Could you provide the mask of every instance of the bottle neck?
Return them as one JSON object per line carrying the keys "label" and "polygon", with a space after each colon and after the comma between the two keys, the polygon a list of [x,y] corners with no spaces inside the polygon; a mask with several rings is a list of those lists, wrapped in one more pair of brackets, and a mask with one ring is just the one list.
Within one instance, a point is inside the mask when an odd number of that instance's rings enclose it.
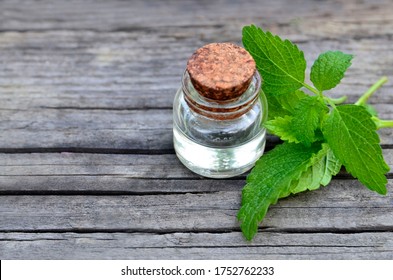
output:
{"label": "bottle neck", "polygon": [[246,91],[236,98],[222,101],[218,100],[209,99],[200,94],[194,87],[187,71],[185,71],[182,78],[182,87],[185,100],[190,108],[192,110],[196,113],[203,115],[209,118],[220,120],[228,120],[237,118],[248,112],[258,100],[261,83],[261,78],[257,70],[256,71]]}

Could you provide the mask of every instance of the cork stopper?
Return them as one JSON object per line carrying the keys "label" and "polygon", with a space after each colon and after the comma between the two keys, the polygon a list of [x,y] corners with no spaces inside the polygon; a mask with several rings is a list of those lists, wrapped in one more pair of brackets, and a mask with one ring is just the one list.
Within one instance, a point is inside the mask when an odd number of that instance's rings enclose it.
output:
{"label": "cork stopper", "polygon": [[187,65],[187,70],[194,88],[202,95],[207,98],[214,100],[221,101],[233,99],[239,96],[246,91],[250,84],[253,76],[256,70],[255,62],[250,54],[243,48],[231,43],[213,43],[204,46],[196,51],[189,59]]}

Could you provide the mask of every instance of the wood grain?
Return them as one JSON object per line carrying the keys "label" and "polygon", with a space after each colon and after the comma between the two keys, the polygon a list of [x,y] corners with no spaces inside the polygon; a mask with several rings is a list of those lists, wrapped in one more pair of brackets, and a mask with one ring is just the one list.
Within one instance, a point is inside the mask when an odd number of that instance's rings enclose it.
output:
{"label": "wood grain", "polygon": [[[210,40],[193,38],[191,34],[184,39],[169,38],[175,30],[163,30],[169,37],[165,37],[161,32],[150,34],[148,38],[139,39],[139,36],[145,36],[143,32],[108,32],[100,33],[87,31],[10,32],[0,33],[0,58],[3,62],[0,66],[0,109],[8,109],[20,110],[28,108],[47,108],[60,109],[64,108],[97,109],[112,109],[171,108],[175,93],[180,86],[182,73],[185,69],[187,60],[197,48],[211,41]],[[339,86],[329,92],[334,96],[349,95],[349,101],[353,102],[370,86],[382,76],[391,76],[393,72],[393,48],[386,38],[375,38],[339,41],[332,39],[317,41],[311,38],[298,42],[294,40],[305,53],[308,64],[308,73],[314,59],[322,52],[330,49],[355,54],[352,66]],[[392,102],[391,92],[393,87],[390,81],[369,101],[376,104]],[[240,43],[241,31],[240,26],[236,33],[236,40],[230,37],[219,39],[219,41],[232,41]],[[208,32],[211,28],[200,28],[200,32]]]}
{"label": "wood grain", "polygon": [[[135,179],[162,179],[168,182],[172,179],[177,180],[185,180],[206,181],[213,183],[217,186],[226,182],[239,181],[244,180],[245,176],[241,176],[227,180],[210,180],[199,176],[185,168],[180,162],[174,154],[149,155],[147,154],[109,154],[69,153],[60,153],[0,154],[0,190],[4,191],[21,190],[26,187],[17,185],[17,182],[25,181],[33,185],[36,180],[37,191],[46,189],[50,190],[50,187],[40,183],[45,179],[48,183],[55,180],[60,180],[53,186],[53,190],[62,190],[77,191],[78,187],[74,186],[60,185],[61,179],[65,180],[68,177],[71,181],[73,177],[85,180],[92,176],[96,180],[102,178],[103,182],[110,179],[117,180],[126,179],[130,180]],[[392,169],[393,166],[393,149],[383,150],[385,160]],[[351,178],[344,170],[338,175],[342,178]],[[97,191],[104,190],[97,186]],[[391,177],[392,173],[390,171],[387,175]],[[107,190],[110,191],[110,184]]]}
{"label": "wood grain", "polygon": [[[96,231],[157,232],[220,232],[240,230],[236,217],[240,204],[241,184],[237,190],[201,190],[188,188],[188,192],[168,193],[143,193],[128,195],[109,195],[103,194],[93,195],[4,195],[0,197],[0,202],[2,213],[0,220],[0,231],[44,232],[48,231],[61,232],[73,231],[92,232]],[[384,197],[371,192],[353,180],[334,180],[329,186],[314,192],[309,192],[281,200],[278,204],[271,207],[261,227],[282,231],[294,231],[298,232],[317,231],[337,231],[392,230],[393,217],[392,194]],[[393,182],[389,181],[388,188],[392,187]],[[133,185],[128,186],[132,189]]]}
{"label": "wood grain", "polygon": [[[171,110],[97,110],[87,110],[65,109],[60,110],[42,109],[29,111],[13,110],[0,110],[0,128],[2,132],[0,136],[0,150],[5,152],[9,149],[23,149],[28,152],[37,149],[57,149],[57,151],[71,151],[77,149],[81,151],[90,149],[125,150],[173,150],[172,131],[173,116]],[[393,104],[383,104],[374,106],[381,112],[380,118],[393,119]],[[382,145],[393,145],[392,130],[384,129],[379,131]],[[270,137],[268,143],[277,143],[276,137]]]}
{"label": "wood grain", "polygon": [[[327,93],[335,98],[347,94],[349,102],[354,102],[372,84],[384,75],[393,80],[393,2],[389,0],[346,0],[208,1],[176,0],[154,1],[96,1],[2,0],[0,4],[0,259],[334,259],[392,259],[393,206],[392,173],[388,173],[388,195],[383,197],[369,191],[343,170],[328,186],[316,191],[302,193],[283,200],[271,207],[254,240],[250,244],[242,237],[236,217],[245,175],[227,180],[215,180],[198,177],[181,165],[174,154],[172,140],[172,103],[188,58],[198,48],[210,42],[233,42],[241,45],[241,30],[244,25],[256,24],[296,43],[305,52],[308,73],[314,60],[322,51],[337,50],[356,55],[352,66],[339,86]],[[393,83],[389,82],[369,101],[378,109],[381,118],[393,119]],[[386,161],[393,168],[393,130],[379,130]],[[276,137],[268,137],[268,150],[279,142]]]}
{"label": "wood grain", "polygon": [[328,233],[290,233],[262,232],[258,234],[252,243],[245,243],[240,232],[231,232],[229,233],[171,233],[165,234],[143,233],[10,233],[0,233],[0,257],[5,260],[11,256],[16,259],[24,259],[28,256],[32,256],[36,259],[156,259],[158,255],[162,259],[314,259],[391,259],[393,254],[392,233],[388,232],[356,233],[352,234]]}

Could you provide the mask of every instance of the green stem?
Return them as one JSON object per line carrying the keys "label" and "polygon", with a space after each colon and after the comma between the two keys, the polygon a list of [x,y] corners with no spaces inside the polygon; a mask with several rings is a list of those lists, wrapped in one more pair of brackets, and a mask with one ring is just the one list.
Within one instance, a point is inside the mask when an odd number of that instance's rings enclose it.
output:
{"label": "green stem", "polygon": [[372,117],[372,118],[375,123],[377,127],[377,129],[386,128],[393,128],[393,120],[382,120],[377,117]]}
{"label": "green stem", "polygon": [[355,104],[356,105],[362,105],[366,104],[367,101],[375,92],[377,90],[384,84],[388,81],[387,77],[385,76],[383,77],[369,88],[358,100]]}
{"label": "green stem", "polygon": [[337,105],[344,103],[347,99],[349,97],[345,96],[343,96],[339,98],[329,98],[331,102]]}
{"label": "green stem", "polygon": [[[322,92],[315,88],[311,86],[306,83],[303,83],[303,86],[308,89],[315,94],[322,100],[324,100],[333,108],[337,107],[334,105],[336,104],[340,104],[340,102],[344,97],[345,99],[341,102],[343,102],[347,99],[346,98],[345,96],[341,98],[337,99],[332,99],[325,96],[324,96]],[[338,100],[339,103],[336,103],[334,102]]]}
{"label": "green stem", "polygon": [[323,99],[333,108],[336,108],[336,103],[334,103],[332,99],[328,97],[324,96],[323,95]]}
{"label": "green stem", "polygon": [[313,87],[307,84],[308,83],[303,83],[303,86],[308,89],[312,92],[317,95],[321,98],[323,98],[323,96],[322,92],[321,92]]}

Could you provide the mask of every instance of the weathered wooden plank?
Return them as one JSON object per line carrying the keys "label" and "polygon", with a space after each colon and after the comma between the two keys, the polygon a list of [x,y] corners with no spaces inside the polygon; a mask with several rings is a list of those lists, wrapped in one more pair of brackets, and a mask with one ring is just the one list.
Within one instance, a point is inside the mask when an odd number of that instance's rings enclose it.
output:
{"label": "weathered wooden plank", "polygon": [[[142,33],[115,33],[73,32],[52,32],[39,33],[18,33],[12,32],[0,33],[0,98],[0,109],[22,110],[29,108],[78,108],[87,109],[101,108],[114,109],[157,108],[170,108],[176,91],[180,85],[181,76],[188,58],[196,48],[208,42],[228,40],[219,33],[209,41],[194,38],[192,34],[180,41],[164,37],[160,34],[151,35],[146,39],[138,39],[138,36],[147,36]],[[357,56],[341,85],[332,91],[333,96],[349,95],[349,101],[353,102],[373,83],[382,76],[393,76],[393,57],[389,54],[393,52],[393,47],[386,38],[378,39],[349,40],[339,43],[335,40],[315,41],[311,38],[298,44],[305,51],[309,67],[320,52],[330,49],[339,49]],[[371,101],[373,103],[393,103],[392,91],[393,83],[387,83]],[[235,41],[241,42],[241,28],[238,29]]]}
{"label": "weathered wooden plank", "polygon": [[[339,49],[356,55],[353,65],[342,85],[334,90],[335,96],[349,94],[352,101],[381,75],[391,76],[393,72],[392,46],[389,42],[392,35],[393,21],[390,11],[393,5],[391,1],[363,1],[355,5],[343,0],[332,3],[299,0],[288,5],[286,0],[281,0],[265,5],[259,1],[206,3],[202,4],[192,1],[164,1],[147,5],[142,1],[125,2],[121,1],[100,2],[92,1],[74,1],[54,4],[50,1],[36,1],[18,5],[13,1],[1,1],[0,6],[1,13],[0,29],[5,30],[0,35],[0,74],[0,104],[2,108],[13,109],[50,107],[113,108],[167,108],[171,106],[174,93],[180,84],[180,77],[188,57],[198,47],[211,41],[234,41],[240,43],[242,25],[250,23],[262,25],[298,43],[311,63],[322,50]],[[392,102],[390,82],[381,92],[375,103]]]}
{"label": "weathered wooden plank", "polygon": [[[238,190],[157,194],[131,195],[103,195],[77,196],[63,195],[59,196],[49,195],[8,195],[0,197],[0,231],[46,231],[65,232],[69,231],[84,232],[106,231],[115,232],[220,232],[239,230],[236,214],[240,206],[240,186]],[[390,192],[386,197],[380,196],[361,186],[356,180],[334,180],[328,187],[312,192],[305,193],[282,200],[278,204],[271,207],[261,227],[277,231],[307,232],[324,231],[334,232],[341,231],[393,231],[393,196]],[[388,185],[389,189],[393,187],[391,179]]]}
{"label": "weathered wooden plank", "polygon": [[[0,149],[15,149],[54,148],[65,149],[69,148],[90,149],[156,150],[172,150],[172,110],[157,110],[87,110],[65,109],[57,110],[49,109],[20,111],[16,110],[0,110]],[[393,104],[378,104],[375,106],[380,112],[380,118],[393,119]],[[392,129],[383,129],[379,131],[382,144],[393,145]],[[278,142],[273,137],[269,139]]]}
{"label": "weathered wooden plank", "polygon": [[[133,28],[112,32],[76,30],[33,32],[4,32],[0,34],[0,61],[0,100],[2,132],[0,136],[1,149],[116,149],[121,150],[172,149],[171,138],[171,110],[143,111],[128,112],[140,108],[171,108],[174,94],[180,83],[180,77],[188,57],[195,48],[209,41],[233,40],[239,42],[241,25],[233,20],[233,13],[223,13],[222,18],[211,17],[207,25],[190,25],[184,32],[185,22],[177,21],[175,25],[151,30],[147,35],[145,28]],[[328,20],[332,15],[325,11],[325,17],[330,24],[316,25],[313,16],[324,10],[313,9],[313,14],[294,24],[292,18],[287,16],[280,20],[278,14],[286,14],[279,7],[289,8],[279,1],[276,6],[268,6],[276,12],[272,18],[272,26],[299,43],[311,61],[323,49],[339,49],[353,53],[358,57],[343,83],[332,96],[347,94],[352,102],[379,76],[393,74],[392,46],[389,42],[389,37],[363,38],[365,29],[373,33],[382,31],[389,36],[391,18],[383,7],[392,3],[381,3],[377,5],[365,2],[363,8],[339,2],[340,10],[333,22]],[[70,8],[74,11],[77,4],[84,10],[91,6],[93,2],[52,5],[45,1],[39,1],[34,7],[44,7],[31,12],[27,17],[36,18],[44,27],[53,24],[67,28],[68,19],[53,22],[53,18],[65,16]],[[22,25],[26,18],[17,16],[33,8],[28,5],[18,8],[9,2],[2,2],[4,14],[3,23],[9,23],[8,15],[14,15],[13,22]],[[356,40],[347,39],[338,41],[327,29],[321,33],[324,37],[322,42],[312,34],[315,28],[332,28],[336,33],[344,30],[356,36]],[[391,82],[371,101],[375,103],[392,103]],[[111,9],[124,11],[124,3],[113,2],[96,6],[94,10],[103,16]],[[251,5],[223,4],[221,8],[230,10],[245,7],[248,11],[243,16],[260,19],[260,14],[253,9],[249,10]],[[131,20],[131,27],[136,21],[156,25],[138,14],[138,17],[119,17],[113,20],[121,22]],[[382,130],[382,144],[392,144],[391,130]],[[155,3],[147,17],[162,18],[162,10],[154,8]],[[308,1],[301,1],[296,5],[303,12],[310,12]],[[392,109],[381,104],[382,117],[391,117]],[[358,31],[353,24],[358,15],[362,15],[362,25]],[[132,12],[142,7],[141,2],[134,2]],[[65,13],[57,14],[58,5],[64,5]],[[167,11],[179,8],[174,5],[166,5]],[[346,28],[334,28],[340,25],[340,21],[346,22]],[[375,29],[379,20],[384,23],[382,28]],[[314,28],[299,28],[299,24]],[[40,17],[50,12],[51,17]],[[99,109],[120,110],[124,111],[107,111]],[[221,25],[213,22],[226,21]],[[89,29],[83,22],[80,26]],[[215,10],[208,9],[207,14]],[[187,2],[186,7],[194,2]],[[374,16],[378,9],[378,17]],[[33,30],[35,25],[29,25]]]}
{"label": "weathered wooden plank", "polygon": [[[81,176],[85,175],[94,176],[118,176],[126,178],[154,178],[158,179],[171,178],[175,179],[190,178],[201,178],[184,167],[177,158],[175,154],[150,155],[142,154],[92,154],[70,153],[50,153],[14,154],[0,153],[0,175],[5,176],[20,176]],[[383,153],[386,161],[391,168],[393,168],[393,149],[384,149]]]}
{"label": "weathered wooden plank", "polygon": [[212,180],[199,178],[195,175],[191,174],[187,175],[182,178],[132,178],[132,175],[109,174],[105,175],[47,175],[43,176],[31,174],[32,175],[20,175],[0,176],[0,194],[44,194],[100,194],[143,194],[188,193],[190,192],[195,193],[240,190],[245,183],[245,178],[243,177],[237,179],[225,180]]}
{"label": "weathered wooden plank", "polygon": [[[33,1],[7,0],[0,3],[0,149],[9,152],[59,150],[118,152],[171,153],[171,104],[187,59],[197,46],[214,41],[233,41],[239,43],[241,26],[251,23],[261,25],[298,43],[305,52],[310,63],[322,50],[336,49],[355,54],[356,58],[341,86],[332,95],[349,94],[351,102],[381,75],[393,76],[392,38],[393,22],[391,1],[305,1],[240,1],[158,1],[153,3],[142,1]],[[0,198],[0,258],[158,258],[275,258],[365,258],[392,259],[393,202],[391,193],[386,197],[378,196],[344,175],[323,189],[282,200],[269,211],[260,233],[251,244],[243,241],[236,219],[244,177],[231,180],[217,180],[201,179],[181,166],[173,154],[155,155],[110,155],[55,153],[51,154],[0,154],[0,192],[4,193]],[[372,100],[379,108],[384,118],[392,118],[392,99],[390,82]],[[393,138],[391,130],[382,130],[381,137],[384,145],[389,146]],[[393,161],[391,150],[384,150],[390,167]],[[393,186],[390,178],[388,188]]]}
{"label": "weathered wooden plank", "polygon": [[108,154],[88,154],[66,153],[43,154],[38,153],[34,154],[0,154],[2,158],[1,163],[1,175],[26,176],[32,175],[41,176],[45,176],[64,175],[68,176],[89,175],[118,175],[130,178],[199,178],[181,165],[181,164],[174,154],[154,155],[128,155],[120,154],[116,155]]}
{"label": "weathered wooden plank", "polygon": [[389,232],[356,233],[352,234],[316,233],[283,233],[267,232],[259,233],[252,242],[246,242],[239,232],[234,232],[218,234],[210,233],[175,233],[158,235],[153,233],[86,233],[82,234],[74,233],[0,233],[0,259],[157,259],[157,255],[162,259],[393,259],[393,233]]}
{"label": "weathered wooden plank", "polygon": [[48,109],[33,112],[0,110],[0,140],[2,148],[24,148],[45,147],[49,148],[62,147],[70,147],[122,149],[172,149],[172,112],[168,110],[139,110],[135,111],[77,110],[68,109],[64,110],[52,110]]}
{"label": "weathered wooden plank", "polygon": [[[330,36],[341,34],[353,34],[354,30],[362,30],[368,34],[386,33],[390,31],[392,2],[388,0],[376,2],[372,0],[358,2],[342,0],[328,3],[317,1],[298,0],[289,2],[284,0],[272,1],[244,1],[240,2],[232,1],[209,2],[191,1],[162,1],[145,3],[144,1],[92,1],[65,1],[53,3],[53,1],[17,1],[10,0],[1,2],[1,30],[17,30],[80,29],[103,30],[144,30],[148,32],[155,28],[166,28],[170,26],[208,26],[213,24],[222,26],[225,22],[233,26],[240,25],[251,20],[268,23],[273,22],[277,26],[288,27],[288,23],[298,30],[318,36],[321,30],[328,30]],[[344,21],[346,25],[337,24],[337,18]],[[304,19],[312,19],[312,24],[304,23]],[[367,23],[371,24],[369,28],[364,28]],[[356,25],[362,23],[361,27]]]}

